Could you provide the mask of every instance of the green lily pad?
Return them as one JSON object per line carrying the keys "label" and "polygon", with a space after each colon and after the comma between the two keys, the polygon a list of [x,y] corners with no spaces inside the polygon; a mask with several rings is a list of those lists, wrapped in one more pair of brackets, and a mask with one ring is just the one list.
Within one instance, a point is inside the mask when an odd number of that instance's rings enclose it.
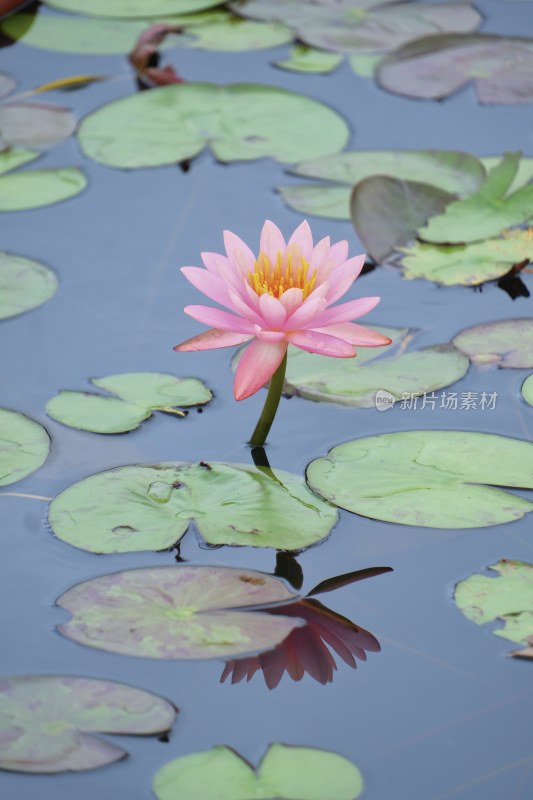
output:
{"label": "green lily pad", "polygon": [[473,363],[480,365],[495,365],[505,368],[533,368],[533,318],[523,318],[484,323],[467,329],[458,334],[453,340],[453,344],[468,356]]}
{"label": "green lily pad", "polygon": [[[468,358],[449,345],[432,347],[409,353],[384,351],[380,348],[361,348],[356,358],[344,363],[339,359],[320,356],[290,347],[284,393],[290,396],[297,395],[314,401],[331,402],[354,407],[367,408],[376,406],[376,392],[386,391],[399,401],[406,392],[415,396],[448,386],[464,376],[469,368]],[[392,329],[375,325],[376,330],[391,338],[394,344],[406,343],[408,331],[404,329]]]}
{"label": "green lily pad", "polygon": [[168,763],[156,773],[153,787],[157,800],[174,800],[178,797],[185,797],[189,800],[204,800],[209,797],[219,800],[269,800],[275,796],[279,800],[341,800],[355,800],[362,792],[363,780],[360,772],[356,766],[340,755],[322,750],[304,747],[290,746],[277,743],[270,745],[257,771],[236,752],[225,746],[217,746],[209,750],[180,757]]}
{"label": "green lily pad", "polygon": [[153,735],[168,731],[175,720],[176,710],[170,703],[151,693],[118,683],[88,678],[52,675],[48,676],[17,676],[0,678],[0,769],[34,773],[51,773],[88,770],[107,765],[128,756],[127,752],[115,744],[94,736],[96,732],[125,735]]}
{"label": "green lily pad", "polygon": [[0,212],[28,210],[60,202],[75,196],[84,190],[87,185],[87,178],[80,168],[59,168],[32,170],[5,175],[0,178]]}
{"label": "green lily pad", "polygon": [[46,5],[60,10],[84,15],[106,17],[120,19],[156,17],[178,14],[185,14],[198,11],[220,5],[220,0],[90,0],[89,4],[86,0],[45,0]]}
{"label": "green lily pad", "polygon": [[46,431],[40,424],[20,413],[0,408],[0,486],[7,485],[22,479],[36,470],[46,461],[50,447],[50,439]]}
{"label": "green lily pad", "polygon": [[[533,635],[533,565],[520,561],[504,559],[488,568],[500,574],[497,578],[478,574],[458,583],[455,590],[455,603],[467,618],[479,624],[484,624],[497,620],[502,620],[505,626],[492,630],[494,634],[513,641],[527,644]],[[521,655],[519,650],[512,655]]]}
{"label": "green lily pad", "polygon": [[[302,156],[313,157],[341,149],[348,139],[349,131],[343,119],[326,106],[301,95],[266,85],[240,84],[221,86],[205,83],[186,83],[146,91],[111,103],[86,117],[82,123],[78,134],[81,146],[86,155],[102,163],[121,168],[135,168],[170,164],[196,156],[208,145],[219,161],[247,160],[270,156],[281,161],[295,161]],[[304,139],[301,134],[304,128],[307,132]]]}
{"label": "green lily pad", "polygon": [[382,53],[377,54],[373,53],[361,53],[363,54],[351,55],[349,58],[349,62],[352,69],[355,73],[361,77],[373,77],[377,68],[383,57]]}
{"label": "green lily pad", "polygon": [[127,432],[139,427],[140,423],[152,416],[153,411],[160,411],[185,416],[176,408],[207,404],[212,398],[212,394],[202,381],[192,378],[179,379],[171,375],[160,373],[124,373],[90,380],[92,384],[117,396],[107,397],[85,392],[61,391],[47,403],[46,410],[49,416],[65,425],[87,431],[107,434]]}
{"label": "green lily pad", "polygon": [[530,77],[533,66],[533,40],[484,34],[436,34],[411,41],[388,56],[378,65],[376,76],[380,85],[391,92],[420,99],[442,99],[452,94],[472,80],[480,103],[494,103],[511,104],[533,102],[533,86]]}
{"label": "green lily pad", "polygon": [[522,385],[522,395],[525,401],[531,406],[533,406],[533,375],[529,375],[526,379]]}
{"label": "green lily pad", "polygon": [[49,300],[56,292],[58,283],[55,273],[47,267],[35,261],[7,253],[0,253],[0,320],[15,316],[37,307]]}
{"label": "green lily pad", "polygon": [[449,203],[442,214],[432,217],[426,226],[419,230],[419,236],[426,241],[440,243],[467,243],[498,235],[507,228],[524,222],[533,217],[533,184],[526,185],[511,194],[507,193],[517,173],[520,157],[519,153],[505,155],[499,163],[491,169],[485,183],[470,197]]}
{"label": "green lily pad", "polygon": [[155,466],[126,466],[96,474],[75,484],[58,495],[50,504],[49,521],[54,532],[59,538],[79,548],[100,553],[160,550],[172,547],[180,540],[193,520],[202,539],[212,545],[243,545],[298,550],[316,543],[326,537],[337,520],[336,510],[310,493],[301,477],[279,470],[274,471],[241,465],[201,462],[200,464],[180,463]]}
{"label": "green lily pad", "polygon": [[59,632],[78,643],[119,654],[162,659],[209,659],[270,649],[286,638],[292,630],[306,623],[301,619],[259,612],[252,608],[288,601],[296,597],[280,580],[264,573],[223,567],[193,566],[177,566],[138,569],[102,576],[74,586],[58,599],[57,604],[72,614],[72,619],[58,627]]}
{"label": "green lily pad", "polygon": [[331,53],[306,46],[307,45],[296,44],[291,50],[289,58],[274,62],[276,66],[286,70],[301,72],[305,72],[325,74],[331,73],[339,67],[343,60],[343,56],[335,53]]}
{"label": "green lily pad", "polygon": [[69,137],[74,131],[76,127],[76,119],[70,110],[56,105],[37,103],[10,102],[0,105],[0,132],[2,147],[43,148],[49,147]]}
{"label": "green lily pad", "polygon": [[[517,171],[513,181],[508,189],[508,194],[509,194],[526,185],[533,180],[533,158],[522,157],[519,162]],[[480,160],[487,171],[492,170],[500,162],[500,158],[490,156],[492,157],[482,157]]]}
{"label": "green lily pad", "polygon": [[423,278],[445,285],[458,285],[473,286],[499,278],[508,273],[512,266],[528,260],[533,260],[533,237],[526,232],[513,231],[511,235],[498,239],[489,239],[485,241],[462,245],[440,246],[416,242],[411,248],[401,248],[404,254],[401,262],[404,269],[403,276],[408,279]]}
{"label": "green lily pad", "polygon": [[470,432],[424,430],[379,435],[348,442],[332,449],[326,457],[315,460],[308,466],[307,479],[312,488],[337,506],[370,518],[412,526],[451,528],[470,528],[490,526],[512,521],[533,510],[533,503],[508,492],[493,488],[499,486],[533,489],[533,444],[501,436]]}
{"label": "green lily pad", "polygon": [[0,152],[0,176],[36,159],[40,156],[40,153],[33,151],[11,147]]}
{"label": "green lily pad", "polygon": [[178,38],[178,44],[208,50],[234,52],[272,48],[292,41],[292,32],[284,24],[275,22],[263,23],[246,20],[220,11],[217,19],[207,23],[186,25],[185,33],[195,38],[190,41],[186,38]]}
{"label": "green lily pad", "polygon": [[376,175],[365,179],[355,186],[351,195],[350,208],[353,225],[368,254],[379,263],[392,253],[395,248],[406,243],[415,236],[416,232],[431,216],[440,212],[450,203],[454,196],[430,185],[383,176]]}
{"label": "green lily pad", "polygon": [[331,219],[350,220],[350,203],[352,190],[351,186],[339,185],[314,184],[277,186],[277,190],[281,195],[284,201],[290,208],[306,216],[310,214]]}

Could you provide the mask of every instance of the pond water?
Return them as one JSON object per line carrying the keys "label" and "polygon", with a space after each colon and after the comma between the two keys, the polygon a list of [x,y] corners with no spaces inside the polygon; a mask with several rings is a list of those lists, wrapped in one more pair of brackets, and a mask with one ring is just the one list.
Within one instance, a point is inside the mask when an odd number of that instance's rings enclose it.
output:
{"label": "pond water", "polygon": [[[77,550],[54,538],[46,522],[46,500],[8,495],[10,491],[50,498],[80,479],[118,465],[203,460],[253,463],[247,442],[264,401],[263,391],[240,404],[233,401],[229,350],[190,354],[172,352],[173,345],[199,332],[200,326],[182,313],[184,304],[203,302],[177,269],[198,262],[200,250],[220,251],[222,229],[231,229],[254,247],[263,221],[270,217],[288,234],[302,218],[286,207],[274,187],[294,181],[273,159],[223,165],[204,152],[185,174],[178,166],[120,172],[85,159],[73,137],[43,155],[40,166],[81,165],[89,176],[89,189],[73,200],[36,210],[2,215],[2,249],[44,262],[56,270],[61,285],[52,300],[36,310],[1,323],[0,406],[25,413],[45,426],[53,440],[50,458],[39,471],[0,493],[3,526],[0,536],[1,674],[73,674],[120,681],[169,698],[181,711],[167,743],[154,738],[111,737],[130,753],[129,759],[93,772],[47,776],[0,772],[0,796],[6,800],[150,799],[153,775],[169,759],[225,743],[256,765],[271,741],[331,749],[356,763],[365,777],[364,798],[424,800],[527,800],[533,777],[531,722],[531,663],[507,657],[510,642],[492,635],[493,625],[477,627],[458,611],[451,596],[457,582],[503,558],[533,561],[531,518],[488,528],[454,530],[399,526],[343,512],[327,541],[298,555],[305,593],[321,581],[344,572],[382,565],[394,571],[339,589],[322,600],[326,605],[374,634],[382,646],[354,671],[340,660],[332,684],[321,685],[306,675],[298,684],[286,676],[270,691],[259,673],[248,683],[220,683],[223,661],[189,662],[138,659],[86,648],[60,636],[54,628],[68,617],[54,601],[72,585],[116,570],[175,564],[175,552],[96,556]],[[165,55],[186,80],[271,83],[324,101],[347,118],[352,132],[348,149],[447,148],[488,156],[516,149],[533,156],[531,106],[481,106],[469,87],[443,102],[421,102],[388,94],[344,65],[330,77],[277,71],[269,62],[287,53],[283,46],[275,50],[228,54],[175,48]],[[497,393],[495,410],[395,409],[387,413],[310,402],[299,398],[283,399],[267,447],[270,465],[302,475],[308,463],[348,439],[401,430],[437,429],[485,432],[531,439],[533,417],[518,395],[526,370],[471,370],[452,390]],[[201,378],[216,396],[200,415],[193,409],[184,420],[159,414],[128,435],[101,436],[64,427],[45,415],[45,403],[60,389],[85,389],[89,377],[132,371],[156,371]],[[359,278],[349,297],[380,294],[382,304],[368,316],[368,323],[416,329],[418,347],[449,341],[458,331],[480,322],[531,316],[531,300],[524,295],[514,300],[493,282],[477,290],[404,280],[393,267],[379,267]],[[67,75],[102,74],[112,78],[72,93],[49,93],[50,101],[70,106],[78,117],[137,89],[124,57],[58,54],[17,44],[0,50],[0,70],[17,76],[20,92]],[[248,547],[201,548],[192,529],[181,542],[180,557],[188,563],[275,571],[275,551]],[[477,3],[486,18],[483,31],[522,36],[532,20],[530,3]],[[310,218],[314,235],[349,239],[351,255],[363,250],[349,222]]]}

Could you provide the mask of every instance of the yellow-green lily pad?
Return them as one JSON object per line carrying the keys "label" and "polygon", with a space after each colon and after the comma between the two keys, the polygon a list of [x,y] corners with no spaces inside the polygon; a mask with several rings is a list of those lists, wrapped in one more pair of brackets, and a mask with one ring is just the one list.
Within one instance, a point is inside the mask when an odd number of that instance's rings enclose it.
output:
{"label": "yellow-green lily pad", "polygon": [[51,269],[36,261],[8,253],[0,253],[0,320],[12,317],[38,307],[49,300],[56,292],[58,284],[57,277]]}
{"label": "yellow-green lily pad", "polygon": [[22,414],[0,407],[0,486],[7,485],[22,479],[36,470],[44,463],[48,455],[50,447],[50,439],[45,429],[38,423]]}

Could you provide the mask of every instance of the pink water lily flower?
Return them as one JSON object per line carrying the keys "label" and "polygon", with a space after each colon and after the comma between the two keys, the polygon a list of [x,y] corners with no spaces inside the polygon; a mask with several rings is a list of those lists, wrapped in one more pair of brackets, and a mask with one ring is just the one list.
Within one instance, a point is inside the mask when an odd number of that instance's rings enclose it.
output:
{"label": "pink water lily flower", "polygon": [[306,220],[298,226],[287,243],[274,223],[266,221],[261,232],[259,252],[257,257],[241,239],[229,231],[224,232],[225,256],[214,253],[201,253],[206,269],[188,266],[181,270],[193,285],[211,299],[226,307],[229,311],[203,305],[189,305],[183,310],[199,322],[209,325],[211,329],[173,348],[183,352],[226,347],[250,342],[238,364],[235,377],[234,394],[237,400],[245,399],[256,392],[268,382],[281,363],[290,344],[309,352],[350,359],[356,355],[355,346],[383,346],[392,342],[388,337],[352,322],[372,310],[379,303],[380,297],[364,297],[333,306],[349,289],[364,265],[364,254],[348,259],[348,242],[341,241],[332,245],[328,236],[314,245],[311,230]]}

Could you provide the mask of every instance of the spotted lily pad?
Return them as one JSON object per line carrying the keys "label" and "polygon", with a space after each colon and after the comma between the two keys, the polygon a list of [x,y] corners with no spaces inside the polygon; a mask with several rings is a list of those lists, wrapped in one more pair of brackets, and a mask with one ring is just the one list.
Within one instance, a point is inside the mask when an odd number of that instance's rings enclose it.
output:
{"label": "spotted lily pad", "polygon": [[533,67],[533,39],[497,36],[488,34],[437,34],[411,41],[381,61],[376,72],[377,79],[383,88],[399,94],[422,99],[441,99],[452,94],[473,79],[477,96],[481,103],[525,103],[533,101],[533,83],[530,78]]}
{"label": "spotted lily pad", "polygon": [[[388,349],[385,353],[381,348],[360,348],[356,359],[344,360],[320,356],[290,347],[284,393],[290,396],[298,395],[311,400],[337,403],[354,407],[375,407],[377,391],[386,391],[399,401],[406,392],[415,396],[448,386],[464,376],[469,368],[469,360],[451,345],[432,347],[408,353]],[[394,344],[408,343],[408,330],[374,326],[376,330],[391,338]]]}
{"label": "spotted lily pad", "polygon": [[501,238],[461,245],[441,246],[417,242],[411,248],[400,248],[404,254],[402,261],[404,277],[408,279],[423,278],[445,285],[459,285],[473,286],[502,277],[509,272],[512,267],[525,261],[533,261],[533,236],[528,231],[510,231]]}
{"label": "spotted lily pad", "polygon": [[178,14],[184,14],[194,12],[215,6],[220,4],[220,0],[90,0],[89,4],[87,0],[45,0],[46,4],[57,9],[75,13],[120,19],[156,17]]}
{"label": "spotted lily pad", "polygon": [[533,489],[533,443],[482,433],[451,431],[422,430],[380,435],[351,441],[332,449],[327,457],[314,460],[307,469],[307,481],[313,489],[338,506],[366,517],[412,526],[451,528],[470,528],[490,526],[512,521],[533,510],[533,503],[520,497],[492,487],[498,486]]}
{"label": "spotted lily pad", "polygon": [[529,375],[526,379],[522,385],[522,395],[525,401],[531,406],[533,406],[533,375]]}
{"label": "spotted lily pad", "polygon": [[5,175],[0,178],[0,212],[28,210],[60,202],[75,196],[84,190],[87,185],[87,178],[80,168],[64,168],[31,170]]}
{"label": "spotted lily pad", "polygon": [[14,676],[0,679],[0,769],[34,773],[50,773],[89,770],[110,764],[127,756],[127,752],[120,747],[93,734],[152,735],[167,731],[175,721],[176,710],[170,703],[148,692],[118,683],[87,678],[64,676]]}
{"label": "spotted lily pad", "polygon": [[243,545],[298,550],[316,543],[326,537],[337,520],[336,511],[328,504],[312,495],[300,477],[280,470],[259,469],[251,466],[203,462],[195,464],[185,462],[155,466],[126,466],[96,474],[75,484],[57,496],[50,505],[49,522],[58,537],[79,548],[100,553],[161,550],[174,546],[184,535],[193,519],[202,539],[212,545]]}
{"label": "spotted lily pad", "polygon": [[[467,618],[479,624],[501,620],[505,626],[492,630],[494,634],[513,641],[527,644],[533,635],[533,565],[522,561],[502,560],[488,568],[499,574],[498,578],[477,574],[457,584],[455,592],[455,602]],[[521,656],[521,650],[512,654]]]}
{"label": "spotted lily pad", "polygon": [[47,403],[46,410],[49,416],[63,424],[83,430],[99,433],[120,433],[135,429],[155,411],[159,411],[184,416],[177,408],[205,404],[211,400],[212,394],[202,381],[192,378],[179,379],[171,375],[160,373],[124,373],[90,380],[92,384],[116,396],[110,397],[88,393],[69,391],[62,391]]}
{"label": "spotted lily pad", "polygon": [[[324,105],[301,95],[266,85],[240,84],[221,86],[205,83],[187,83],[154,89],[113,102],[87,116],[82,123],[78,134],[81,146],[86,155],[102,163],[121,168],[135,168],[170,164],[196,156],[208,145],[219,161],[247,160],[270,156],[281,161],[295,161],[302,157],[315,157],[339,150],[345,145],[349,133],[345,122],[340,116]],[[305,137],[300,136],[303,129],[307,132]]]}
{"label": "spotted lily pad", "polygon": [[15,316],[42,305],[54,295],[57,289],[57,279],[55,273],[47,267],[38,262],[8,253],[0,253],[0,320]]}
{"label": "spotted lily pad", "polygon": [[458,334],[453,340],[454,345],[468,356],[473,363],[480,365],[495,365],[506,368],[533,368],[533,318],[523,318],[484,323],[467,329]]}
{"label": "spotted lily pad", "polygon": [[48,455],[50,447],[50,439],[45,429],[38,423],[20,413],[0,408],[0,486],[10,484],[22,479],[36,470],[44,463]]}
{"label": "spotted lily pad", "polygon": [[158,800],[174,800],[178,797],[185,797],[189,800],[204,800],[209,797],[219,800],[271,800],[274,796],[279,800],[341,800],[354,800],[362,793],[363,781],[360,771],[354,764],[338,754],[318,749],[285,745],[277,743],[270,745],[257,771],[236,752],[225,746],[216,746],[210,750],[180,757],[166,764],[155,776],[153,789]]}
{"label": "spotted lily pad", "polygon": [[82,644],[120,654],[161,659],[209,659],[270,649],[278,644],[295,628],[305,624],[303,620],[292,617],[274,616],[253,608],[287,601],[296,597],[280,580],[264,573],[223,567],[193,566],[177,566],[138,569],[101,576],[73,587],[58,599],[57,604],[72,614],[72,619],[58,627],[61,634]]}

